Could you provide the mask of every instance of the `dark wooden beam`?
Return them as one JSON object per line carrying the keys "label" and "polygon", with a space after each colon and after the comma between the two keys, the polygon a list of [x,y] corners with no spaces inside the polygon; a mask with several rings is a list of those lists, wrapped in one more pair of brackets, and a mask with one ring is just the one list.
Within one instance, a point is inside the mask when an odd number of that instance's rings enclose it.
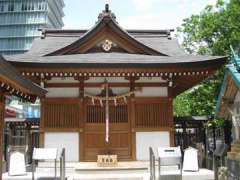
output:
{"label": "dark wooden beam", "polygon": [[79,144],[79,161],[83,161],[84,159],[84,131],[83,133],[84,125],[84,102],[85,104],[84,97],[84,85],[85,87],[84,81],[89,79],[90,78],[80,77],[78,78],[79,84],[79,103],[78,101],[79,109],[79,141],[80,139]]}
{"label": "dark wooden beam", "polygon": [[[79,83],[47,83],[46,86],[46,88],[70,88],[79,87]],[[168,82],[157,82],[153,83],[135,83],[135,87],[166,87],[168,86]],[[84,87],[87,88],[94,88],[101,87],[103,83],[84,83]],[[130,87],[130,84],[132,83],[109,83],[109,86],[112,87]]]}
{"label": "dark wooden beam", "polygon": [[[136,125],[135,108],[135,96],[134,94],[130,96],[128,106],[128,112],[130,117],[130,121],[131,125],[130,123],[131,129],[130,127],[131,133],[132,147],[131,156],[132,154],[132,159],[135,160],[136,160],[136,130],[135,132]],[[136,82],[135,81],[139,79],[133,77],[132,78],[128,78],[129,82],[130,91],[134,91],[136,86]]]}

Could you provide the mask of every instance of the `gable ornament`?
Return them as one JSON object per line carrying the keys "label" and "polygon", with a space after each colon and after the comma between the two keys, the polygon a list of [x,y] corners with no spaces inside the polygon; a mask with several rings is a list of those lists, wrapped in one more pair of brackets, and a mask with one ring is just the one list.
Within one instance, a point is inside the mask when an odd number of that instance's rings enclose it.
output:
{"label": "gable ornament", "polygon": [[103,41],[105,42],[102,43],[102,48],[105,52],[109,52],[112,48],[113,46],[113,42],[110,40],[107,39]]}

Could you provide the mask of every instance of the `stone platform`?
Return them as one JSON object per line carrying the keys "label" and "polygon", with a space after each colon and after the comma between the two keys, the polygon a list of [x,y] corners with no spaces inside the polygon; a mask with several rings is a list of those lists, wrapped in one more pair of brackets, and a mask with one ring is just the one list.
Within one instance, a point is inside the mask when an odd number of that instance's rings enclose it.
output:
{"label": "stone platform", "polygon": [[[96,163],[87,162],[75,163],[66,163],[66,175],[68,178],[68,180],[150,180],[148,166],[149,168],[149,163],[145,161],[137,161],[135,162],[119,162],[118,167],[98,167]],[[199,172],[183,172],[183,176],[182,180],[214,180],[214,175],[213,171],[202,169],[201,168]],[[39,163],[35,174],[36,180],[43,179],[40,177],[44,177],[50,180],[54,174],[54,163],[43,162],[45,163]],[[25,176],[19,176],[9,177],[6,172],[3,176],[3,180],[32,180],[31,171]],[[161,179],[168,180],[174,180],[167,174],[172,174],[175,169],[168,168],[164,168],[163,170],[166,177]],[[58,167],[58,176],[59,174],[59,165]],[[157,166],[156,169],[157,172]]]}

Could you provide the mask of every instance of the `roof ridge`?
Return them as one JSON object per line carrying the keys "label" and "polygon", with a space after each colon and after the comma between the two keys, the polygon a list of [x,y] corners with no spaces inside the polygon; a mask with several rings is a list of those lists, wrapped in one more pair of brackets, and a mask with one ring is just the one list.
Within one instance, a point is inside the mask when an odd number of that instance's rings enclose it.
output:
{"label": "roof ridge", "polygon": [[[91,29],[39,29],[40,32],[41,30],[43,35],[51,34],[72,33],[70,34],[74,33],[85,33],[89,31]],[[170,35],[171,32],[175,32],[174,31],[173,29],[161,29],[157,30],[145,29],[127,29],[124,31],[128,31],[127,32],[132,34],[133,32],[133,34],[138,33],[143,34],[141,33],[148,34],[159,34]]]}
{"label": "roof ridge", "polygon": [[[138,49],[139,53],[143,53],[147,54],[154,55],[168,56],[168,54],[165,54],[145,44],[144,44],[138,40],[130,33],[118,25],[118,24],[114,18],[111,14],[111,11],[107,12],[103,12],[103,14],[95,25],[90,30],[85,32],[79,39],[72,43],[64,47],[52,52],[45,55],[46,56],[58,55],[62,55],[68,53],[74,53],[74,50],[81,47],[99,31],[104,29],[105,27],[109,28],[120,37],[125,38],[127,42],[131,44],[134,48]],[[169,36],[170,31],[161,31],[159,32],[164,33]],[[45,38],[47,34],[46,30],[43,31],[43,37],[41,38]],[[155,32],[156,34],[156,31],[146,31],[146,30],[143,32]],[[134,31],[138,33],[140,32],[138,31]],[[49,32],[53,32],[55,31],[51,31]]]}

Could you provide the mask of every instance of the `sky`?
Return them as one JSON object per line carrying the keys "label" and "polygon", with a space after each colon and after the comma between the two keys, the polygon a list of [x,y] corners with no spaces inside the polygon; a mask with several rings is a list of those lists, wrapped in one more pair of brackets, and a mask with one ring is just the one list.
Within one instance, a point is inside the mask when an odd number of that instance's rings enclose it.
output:
{"label": "sky", "polygon": [[174,29],[182,24],[183,20],[184,19],[200,12],[207,5],[214,5],[216,2],[216,0],[65,0],[65,6],[64,11],[65,15],[64,20],[64,29],[88,29],[92,27],[95,23],[99,14],[104,8],[106,2],[110,3],[110,9],[116,15],[118,23],[125,29]]}

